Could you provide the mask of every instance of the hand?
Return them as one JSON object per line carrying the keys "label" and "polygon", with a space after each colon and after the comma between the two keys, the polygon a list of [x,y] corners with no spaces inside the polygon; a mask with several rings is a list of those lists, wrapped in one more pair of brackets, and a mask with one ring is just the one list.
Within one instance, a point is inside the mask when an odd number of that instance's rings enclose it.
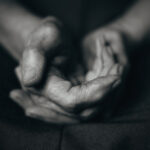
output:
{"label": "hand", "polygon": [[[44,86],[43,80],[46,80],[50,76],[52,68],[59,68],[61,71],[60,64],[63,66],[69,57],[70,44],[68,36],[66,32],[64,31],[62,26],[60,22],[54,18],[50,17],[48,17],[42,21],[40,25],[33,30],[27,40],[25,46],[22,59],[20,59],[20,65],[16,70],[17,76],[24,90],[15,90],[11,92],[11,98],[20,104],[24,109],[27,115],[28,113],[29,108],[37,107],[37,105],[33,106],[32,99],[36,99],[36,104],[39,100],[40,102],[38,106],[39,110],[45,110],[46,111],[44,108],[42,109],[41,105],[41,100],[46,106],[47,102],[49,107],[49,112],[51,111],[54,113],[50,113],[50,115],[49,119],[55,116],[57,119],[54,121],[51,122],[59,122],[59,121],[60,119],[63,124],[63,121],[65,124],[65,118],[68,118],[63,115],[62,115],[61,119],[57,118],[57,116],[61,116],[60,113],[56,113],[58,110],[65,113],[60,107],[53,103],[48,99],[41,95],[39,87],[42,88],[41,82]],[[70,117],[69,123],[70,123],[75,119],[71,118]],[[53,111],[51,107],[52,106],[53,107],[54,105]],[[29,104],[29,100],[31,101]],[[27,105],[25,104],[28,103]]]}
{"label": "hand", "polygon": [[[77,113],[79,114],[87,109],[91,108],[91,112],[87,115],[89,118],[96,112],[99,107],[103,107],[102,102],[105,103],[105,99],[108,94],[120,84],[127,70],[128,66],[128,61],[126,53],[126,47],[124,39],[122,33],[119,29],[112,27],[104,27],[106,28],[96,30],[96,31],[88,35],[83,41],[83,50],[84,64],[82,70],[87,69],[86,74],[82,77],[83,79],[81,84],[73,86],[70,81],[60,77],[56,76],[51,76],[46,85],[43,92],[47,97],[69,112]],[[93,106],[97,106],[96,108]]]}
{"label": "hand", "polygon": [[119,29],[121,28],[116,26],[116,27],[112,25],[113,26],[107,26],[103,28],[97,30],[91,33],[87,36],[85,38],[83,42],[83,51],[84,63],[86,67],[87,71],[86,77],[86,81],[89,81],[97,78],[98,77],[102,77],[110,75],[118,75],[118,79],[120,80],[122,79],[122,75],[126,72],[129,66],[129,64],[127,54],[127,47],[128,49],[130,48],[128,40],[129,39],[124,32]]}
{"label": "hand", "polygon": [[[75,120],[75,115],[69,113],[64,110],[58,105],[51,101],[51,99],[46,98],[43,93],[45,93],[43,88],[47,82],[47,80],[51,80],[51,76],[63,77],[72,72],[72,66],[68,65],[71,63],[66,64],[66,60],[70,59],[69,49],[71,45],[65,31],[63,31],[61,24],[54,18],[47,18],[37,27],[33,30],[28,39],[25,45],[25,49],[24,50],[22,59],[20,61],[20,66],[16,68],[16,73],[19,80],[22,86],[22,90],[14,90],[10,93],[10,97],[24,109],[25,113],[29,116],[31,109],[33,114],[33,112],[38,113],[37,115],[30,115],[35,118],[46,120],[52,123],[67,123],[78,122],[79,118]],[[78,84],[80,75],[76,78],[74,77],[73,73],[72,75],[68,76],[69,80],[72,84]],[[49,112],[48,116],[43,114],[46,112]],[[71,58],[72,64],[74,58]],[[67,66],[67,74],[65,72]],[[53,119],[55,116],[56,120]]]}
{"label": "hand", "polygon": [[[40,92],[67,112],[74,112],[80,119],[86,120],[92,117],[96,113],[100,110],[100,107],[103,107],[102,102],[107,94],[118,84],[127,65],[127,58],[124,52],[124,45],[122,41],[122,37],[119,38],[119,34],[116,30],[112,30],[108,29],[99,30],[91,34],[86,37],[83,43],[83,54],[85,59],[85,65],[83,69],[87,68],[87,72],[84,77],[84,81],[81,85],[73,86],[72,88],[72,84],[70,81],[60,77],[56,75],[51,75],[47,81],[45,88]],[[114,41],[109,45],[110,40],[106,37],[104,40],[104,35],[107,33]],[[109,48],[112,46],[113,49]],[[104,41],[106,42],[104,45]],[[116,52],[120,49],[120,51]]]}
{"label": "hand", "polygon": [[49,122],[55,124],[74,124],[79,123],[78,117],[77,119],[76,116],[70,114],[66,112],[60,107],[46,98],[45,97],[22,90],[16,89],[17,90],[13,90],[10,94],[10,97],[21,107],[22,107],[24,111],[26,116],[29,117],[41,120],[47,122]]}
{"label": "hand", "polygon": [[62,108],[47,98],[38,94],[34,94],[34,93],[27,90],[22,83],[21,76],[21,68],[19,67],[18,66],[15,70],[16,75],[18,78],[21,84],[23,90],[16,89],[16,90],[11,91],[10,96],[17,104],[22,107],[24,111],[26,116],[34,118],[48,122],[58,124],[73,124],[81,122],[81,121],[86,119],[88,117],[87,114],[89,114],[91,110],[89,109],[88,109],[81,114],[79,115],[74,114],[66,111]]}
{"label": "hand", "polygon": [[20,60],[20,64],[22,76],[22,82],[26,87],[30,87],[39,84],[44,77],[44,73],[46,72],[46,77],[50,69],[51,65],[59,66],[60,64],[65,63],[66,59],[69,59],[70,51],[70,47],[71,43],[70,38],[68,32],[66,32],[62,24],[55,18],[51,17],[48,17],[45,19],[36,27],[33,30],[29,35],[26,41],[25,42],[24,50],[22,56]]}

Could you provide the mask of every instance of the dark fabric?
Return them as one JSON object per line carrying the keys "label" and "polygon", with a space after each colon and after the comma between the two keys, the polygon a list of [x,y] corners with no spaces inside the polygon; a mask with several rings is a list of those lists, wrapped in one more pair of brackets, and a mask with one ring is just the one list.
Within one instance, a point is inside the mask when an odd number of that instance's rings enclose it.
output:
{"label": "dark fabric", "polygon": [[116,123],[112,124],[110,123],[104,124],[106,123],[99,123],[101,124],[81,125],[69,127],[64,129],[62,144],[62,150],[149,150],[150,148],[150,123]]}
{"label": "dark fabric", "polygon": [[99,121],[91,123],[69,126],[62,127],[44,123],[33,119],[30,119],[24,116],[23,112],[13,101],[8,98],[8,94],[10,90],[19,86],[13,72],[13,69],[16,64],[6,53],[1,47],[0,56],[1,61],[0,66],[2,70],[0,76],[1,77],[0,84],[0,150],[57,150],[61,149],[62,150],[118,150],[149,150],[150,148],[150,77],[149,79],[150,73],[149,67],[150,63],[150,46],[146,45],[144,47],[140,48],[132,58],[131,67],[132,65],[126,84],[125,90],[119,101],[116,111],[113,117],[104,121]]}
{"label": "dark fabric", "polygon": [[[150,54],[150,45],[146,45],[139,48],[131,58],[131,68],[126,83],[124,91],[118,101],[118,103],[112,117],[106,120],[101,120],[99,115],[94,122],[71,126],[62,127],[44,123],[36,120],[25,117],[23,112],[20,107],[16,105],[13,101],[8,98],[10,89],[18,88],[19,85],[12,69],[17,65],[1,46],[0,51],[0,66],[1,70],[0,75],[0,150],[149,150],[150,148],[150,75]],[[85,0],[79,1],[80,0],[72,1],[68,0],[64,1],[53,0],[53,5],[48,0],[36,1],[30,1],[28,0],[23,2],[27,4],[26,6],[30,4],[30,9],[37,13],[41,13],[41,15],[46,16],[51,12],[62,19],[69,27],[73,29],[74,33],[80,37],[81,35],[81,31],[85,33],[109,21],[114,17],[117,17],[118,13],[125,9],[129,0],[118,1],[120,0],[111,1],[107,0],[103,1],[98,0],[88,1],[88,5]],[[43,5],[49,6],[56,6],[43,9]],[[85,12],[84,10],[89,10]]]}

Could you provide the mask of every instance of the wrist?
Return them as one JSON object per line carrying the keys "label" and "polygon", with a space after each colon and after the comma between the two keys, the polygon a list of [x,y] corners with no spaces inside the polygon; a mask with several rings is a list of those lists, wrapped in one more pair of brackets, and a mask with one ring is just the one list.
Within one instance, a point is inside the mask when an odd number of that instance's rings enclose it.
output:
{"label": "wrist", "polygon": [[142,43],[147,37],[149,32],[148,29],[150,29],[140,22],[137,22],[135,18],[135,21],[134,18],[126,17],[122,17],[122,18],[118,20],[114,23],[113,22],[113,26],[114,26],[119,30],[121,31],[124,36],[125,34],[125,36],[132,47],[132,48],[136,47]]}
{"label": "wrist", "polygon": [[[8,51],[18,62],[21,59],[22,53],[24,49],[25,44],[30,34],[34,29],[40,23],[41,19],[36,17],[36,18],[34,17],[33,19],[29,18],[28,20],[22,20],[22,22],[19,26],[19,23],[17,22],[13,24],[11,26],[4,23],[1,27],[0,30],[1,31],[0,38],[0,42]],[[15,18],[14,17],[14,22],[15,22]],[[24,22],[26,23],[23,23]]]}

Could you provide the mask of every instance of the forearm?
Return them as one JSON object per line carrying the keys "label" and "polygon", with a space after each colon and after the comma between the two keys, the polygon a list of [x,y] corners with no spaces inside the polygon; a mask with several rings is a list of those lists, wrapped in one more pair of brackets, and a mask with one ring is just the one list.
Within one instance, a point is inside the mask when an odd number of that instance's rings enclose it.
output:
{"label": "forearm", "polygon": [[137,44],[141,43],[142,41],[148,37],[150,37],[150,0],[137,0],[137,2],[121,17],[116,22],[119,24],[121,24],[121,28],[126,32],[127,32],[132,40]]}
{"label": "forearm", "polygon": [[29,12],[20,6],[13,2],[10,3],[10,2],[5,3],[1,2],[0,5],[0,43],[7,49],[9,53],[15,57],[15,59],[19,60],[23,50],[25,41],[27,39],[28,35],[33,29],[40,22],[40,18],[37,18],[39,17],[33,15]]}

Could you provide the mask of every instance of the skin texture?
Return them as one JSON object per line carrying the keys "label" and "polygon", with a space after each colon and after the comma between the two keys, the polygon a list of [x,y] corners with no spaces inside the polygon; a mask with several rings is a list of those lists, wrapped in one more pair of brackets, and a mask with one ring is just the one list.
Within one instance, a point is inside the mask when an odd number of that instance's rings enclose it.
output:
{"label": "skin texture", "polygon": [[[56,40],[51,40],[51,36],[53,36],[50,31],[48,35],[42,30],[47,30],[47,25],[48,18],[40,26],[40,28],[36,29],[32,34],[31,41],[27,43],[32,43],[32,46],[28,45],[23,54],[21,65],[16,69],[16,73],[21,83],[24,90],[15,90],[10,94],[11,98],[15,100],[18,104],[22,106],[28,116],[45,120],[50,122],[57,123],[74,123],[74,121],[79,122],[87,120],[91,118],[103,107],[102,103],[109,92],[116,88],[121,82],[123,73],[127,70],[128,62],[127,57],[125,53],[125,48],[123,42],[123,38],[119,30],[112,29],[109,27],[105,29],[99,29],[87,35],[83,40],[82,44],[83,56],[84,64],[73,64],[76,66],[80,66],[80,68],[74,67],[78,69],[65,78],[64,71],[59,69],[63,63],[60,56],[56,55],[58,62],[61,62],[59,68],[55,63],[51,63],[50,69],[46,73],[46,79],[44,83],[40,88],[36,88],[35,84],[39,83],[42,78],[44,66],[47,58],[49,57],[45,57],[44,53],[51,53],[51,51],[57,52],[57,48],[51,49],[51,45],[55,45]],[[44,38],[44,36],[49,37],[49,42],[44,48],[40,48],[46,43],[48,38]],[[64,55],[62,60],[68,60],[69,55]],[[81,75],[81,80],[75,77],[77,73],[79,78]],[[55,112],[52,114],[47,112],[47,108],[49,111]],[[55,122],[49,120],[55,120],[52,118],[57,118]],[[20,99],[28,99],[21,102]],[[55,31],[56,33],[60,33],[62,31]],[[55,37],[61,39],[59,35]],[[28,100],[29,101],[34,102],[28,104]],[[80,84],[73,84],[73,80],[74,82]],[[23,107],[24,105],[28,105],[28,107]],[[85,73],[81,72],[86,69]],[[38,78],[36,74],[40,75]],[[29,112],[32,110],[31,115]],[[41,52],[42,49],[45,52]],[[64,65],[63,67],[69,67]],[[67,64],[67,61],[64,62]],[[40,42],[40,46],[38,45]],[[68,117],[69,119],[65,118]]]}
{"label": "skin texture", "polygon": [[148,39],[150,31],[150,20],[149,16],[150,10],[150,0],[139,0],[122,16],[113,22],[86,35],[81,42],[82,63],[76,59],[76,51],[70,40],[70,35],[68,34],[60,21],[53,17],[47,17],[44,20],[32,14],[13,1],[11,2],[0,2],[0,42],[19,63],[19,65],[16,69],[16,74],[22,86],[22,89],[14,90],[9,94],[11,98],[24,109],[26,115],[30,117],[42,120],[47,122],[59,124],[73,124],[89,120],[102,110],[107,100],[107,96],[117,88],[121,84],[125,77],[129,64],[126,53],[129,53],[131,47],[135,47],[141,43],[144,39]]}

